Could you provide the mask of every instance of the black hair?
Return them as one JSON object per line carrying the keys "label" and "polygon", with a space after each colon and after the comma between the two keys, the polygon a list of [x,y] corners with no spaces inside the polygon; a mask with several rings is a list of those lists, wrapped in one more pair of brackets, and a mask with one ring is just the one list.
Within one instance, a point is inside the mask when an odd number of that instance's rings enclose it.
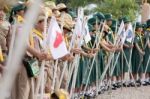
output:
{"label": "black hair", "polygon": [[71,30],[68,29],[64,27],[62,28],[65,29],[70,32]]}
{"label": "black hair", "polygon": [[68,8],[64,8],[59,10],[61,12],[66,11],[64,12],[68,13]]}
{"label": "black hair", "polygon": [[59,99],[59,97],[55,94],[57,93],[53,93],[51,96],[51,99]]}
{"label": "black hair", "polygon": [[10,24],[13,24],[14,22],[14,16],[15,14],[13,8],[10,13],[9,20]]}

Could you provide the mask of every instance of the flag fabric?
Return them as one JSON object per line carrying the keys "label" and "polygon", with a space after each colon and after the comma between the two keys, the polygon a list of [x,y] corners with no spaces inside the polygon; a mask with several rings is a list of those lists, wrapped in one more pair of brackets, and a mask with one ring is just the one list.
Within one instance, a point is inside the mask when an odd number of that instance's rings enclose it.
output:
{"label": "flag fabric", "polygon": [[122,21],[118,30],[118,33],[116,34],[120,35],[122,32],[124,28],[124,22]]}
{"label": "flag fabric", "polygon": [[74,31],[78,38],[80,38],[82,35],[82,21],[78,16],[77,20]]}
{"label": "flag fabric", "polygon": [[89,43],[87,42],[91,41],[91,37],[89,32],[89,28],[87,22],[86,23],[83,31],[85,43]]}
{"label": "flag fabric", "polygon": [[50,23],[50,25],[48,29],[48,35],[46,40],[46,44],[49,46],[50,50],[51,53],[54,59],[57,59],[62,57],[68,54],[69,53],[66,46],[63,35],[62,36],[62,32],[57,22],[55,17],[52,17]]}
{"label": "flag fabric", "polygon": [[74,32],[76,36],[76,41],[74,42],[78,43],[74,45],[77,45],[79,48],[82,44],[83,46],[83,41],[84,43],[83,38],[84,35],[83,35],[85,23],[84,25],[84,13],[83,8],[79,8],[78,11],[77,23],[76,21]]}
{"label": "flag fabric", "polygon": [[71,43],[72,48],[73,47],[77,47],[81,45],[82,45],[83,42],[82,39],[83,41],[82,36],[82,22],[80,18],[78,16],[77,21],[75,25],[75,27],[73,33],[73,37],[72,35],[73,39],[72,37],[73,41]]}
{"label": "flag fabric", "polygon": [[127,30],[126,42],[127,40],[130,44],[131,43],[134,37],[134,35],[133,28],[131,23],[130,22]]}
{"label": "flag fabric", "polygon": [[117,43],[121,44],[124,44],[126,37],[126,33],[124,27],[124,22],[122,21],[118,30],[117,34],[119,38],[119,42]]}
{"label": "flag fabric", "polygon": [[123,44],[124,44],[125,40],[126,40],[127,32],[126,30],[125,32],[124,23],[123,21],[122,21],[118,30],[118,33],[117,33],[120,38],[120,43]]}

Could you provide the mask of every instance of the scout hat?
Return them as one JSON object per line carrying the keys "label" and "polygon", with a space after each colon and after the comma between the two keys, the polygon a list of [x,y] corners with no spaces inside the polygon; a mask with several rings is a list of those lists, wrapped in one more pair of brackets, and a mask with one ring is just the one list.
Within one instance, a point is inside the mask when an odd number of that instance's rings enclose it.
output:
{"label": "scout hat", "polygon": [[39,21],[44,21],[45,17],[44,15],[39,15],[36,21],[36,23],[41,22]]}
{"label": "scout hat", "polygon": [[104,17],[103,13],[99,12],[93,15],[93,16],[98,18],[100,22],[101,21],[105,20],[105,15]]}
{"label": "scout hat", "polygon": [[66,5],[63,3],[61,3],[57,5],[57,8],[59,11],[63,10],[67,10],[68,9]]}
{"label": "scout hat", "polygon": [[95,19],[97,18],[93,17],[89,19],[88,22],[89,24],[94,25],[95,25],[97,20],[98,24],[99,22],[100,21]]}
{"label": "scout hat", "polygon": [[50,17],[53,15],[52,11],[49,7],[45,7],[44,10],[45,14],[49,15],[47,16]]}
{"label": "scout hat", "polygon": [[48,7],[53,10],[57,10],[57,8],[55,2],[51,1],[47,1],[46,3],[45,1],[45,6]]}
{"label": "scout hat", "polygon": [[69,30],[70,30],[74,27],[75,23],[72,19],[72,18],[69,14],[65,13],[58,19],[58,23],[61,25],[63,25],[63,27]]}
{"label": "scout hat", "polygon": [[27,7],[23,4],[17,4],[17,5],[12,8],[12,9],[14,12],[15,13],[18,11],[25,10],[26,8]]}
{"label": "scout hat", "polygon": [[142,28],[142,24],[140,22],[136,22],[136,28]]}
{"label": "scout hat", "polygon": [[121,19],[125,22],[123,23],[129,23],[130,21],[128,17],[126,16],[125,16]]}
{"label": "scout hat", "polygon": [[106,20],[112,20],[112,14],[109,13],[104,15]]}
{"label": "scout hat", "polygon": [[53,14],[55,17],[59,17],[60,15],[60,13],[57,8],[55,2],[51,1],[47,1],[46,3],[45,1],[45,6],[51,9],[53,13]]}
{"label": "scout hat", "polygon": [[9,9],[8,5],[4,3],[5,4],[0,4],[0,10],[2,10],[7,13],[7,11],[8,13],[10,9]]}

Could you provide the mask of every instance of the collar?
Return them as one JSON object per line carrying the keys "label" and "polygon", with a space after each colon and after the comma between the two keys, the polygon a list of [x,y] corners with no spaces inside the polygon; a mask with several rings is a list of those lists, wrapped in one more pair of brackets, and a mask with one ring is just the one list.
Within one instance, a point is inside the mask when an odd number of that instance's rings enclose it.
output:
{"label": "collar", "polygon": [[17,21],[21,23],[24,22],[24,18],[22,16],[18,15],[17,16]]}
{"label": "collar", "polygon": [[33,29],[32,32],[34,33],[43,40],[44,38],[41,32],[36,29]]}

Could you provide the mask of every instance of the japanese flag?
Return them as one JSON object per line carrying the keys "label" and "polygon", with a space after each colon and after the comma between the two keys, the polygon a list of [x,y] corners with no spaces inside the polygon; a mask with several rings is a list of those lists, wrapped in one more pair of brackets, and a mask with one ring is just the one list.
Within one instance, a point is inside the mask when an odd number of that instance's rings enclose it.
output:
{"label": "japanese flag", "polygon": [[52,17],[51,20],[50,25],[48,29],[48,34],[46,42],[47,44],[50,48],[51,53],[54,59],[57,59],[62,57],[68,54],[69,53],[66,46],[62,33],[62,32],[57,22],[55,17]]}

